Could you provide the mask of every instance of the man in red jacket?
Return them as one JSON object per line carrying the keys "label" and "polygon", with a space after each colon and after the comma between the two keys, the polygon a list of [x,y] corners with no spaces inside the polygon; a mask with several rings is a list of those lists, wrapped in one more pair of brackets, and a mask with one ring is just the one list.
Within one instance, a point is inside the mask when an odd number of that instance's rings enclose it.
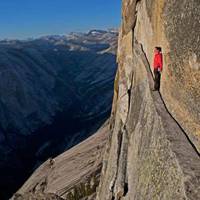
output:
{"label": "man in red jacket", "polygon": [[154,69],[154,89],[153,89],[154,91],[158,90],[159,92],[160,86],[160,82],[161,74],[163,67],[162,51],[161,53],[162,50],[161,47],[155,47],[154,54],[154,61],[153,65]]}

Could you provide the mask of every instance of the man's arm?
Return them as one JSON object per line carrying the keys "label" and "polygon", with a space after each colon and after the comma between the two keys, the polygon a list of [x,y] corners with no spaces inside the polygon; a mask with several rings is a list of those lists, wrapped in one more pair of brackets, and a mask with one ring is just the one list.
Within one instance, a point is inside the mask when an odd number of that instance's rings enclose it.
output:
{"label": "man's arm", "polygon": [[161,72],[163,68],[163,63],[162,54],[160,54],[158,58],[159,68]]}

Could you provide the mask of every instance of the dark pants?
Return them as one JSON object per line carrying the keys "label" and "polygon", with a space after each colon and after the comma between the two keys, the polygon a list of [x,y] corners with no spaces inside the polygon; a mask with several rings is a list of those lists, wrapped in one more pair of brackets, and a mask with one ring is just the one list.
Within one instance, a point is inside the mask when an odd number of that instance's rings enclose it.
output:
{"label": "dark pants", "polygon": [[161,73],[157,70],[159,69],[154,69],[154,88],[155,90],[159,90],[160,89],[160,85]]}

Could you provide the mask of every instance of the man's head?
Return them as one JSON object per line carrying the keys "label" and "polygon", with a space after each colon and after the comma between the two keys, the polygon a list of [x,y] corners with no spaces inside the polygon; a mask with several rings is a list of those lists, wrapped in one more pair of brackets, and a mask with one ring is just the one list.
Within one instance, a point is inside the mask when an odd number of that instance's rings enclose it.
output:
{"label": "man's head", "polygon": [[161,53],[162,52],[162,48],[160,47],[155,47],[154,52],[157,53]]}

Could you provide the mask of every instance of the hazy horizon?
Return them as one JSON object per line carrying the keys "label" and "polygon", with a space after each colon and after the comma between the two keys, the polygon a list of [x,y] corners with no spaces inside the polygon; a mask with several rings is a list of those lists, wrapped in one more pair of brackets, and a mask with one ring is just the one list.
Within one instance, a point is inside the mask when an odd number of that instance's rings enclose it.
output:
{"label": "hazy horizon", "polygon": [[116,30],[120,27],[110,27],[102,29],[97,27],[96,29],[95,27],[90,29],[79,31],[80,30],[71,31],[64,33],[55,33],[43,34],[30,37],[17,38],[13,37],[14,38],[10,37],[12,38],[0,38],[0,41],[9,40],[19,40],[23,41],[23,40],[27,41],[25,40],[29,40],[33,39],[33,40],[44,37],[53,36],[63,36],[68,35],[72,33],[86,33],[92,30],[96,30],[107,31],[114,29],[115,30],[116,28]]}

